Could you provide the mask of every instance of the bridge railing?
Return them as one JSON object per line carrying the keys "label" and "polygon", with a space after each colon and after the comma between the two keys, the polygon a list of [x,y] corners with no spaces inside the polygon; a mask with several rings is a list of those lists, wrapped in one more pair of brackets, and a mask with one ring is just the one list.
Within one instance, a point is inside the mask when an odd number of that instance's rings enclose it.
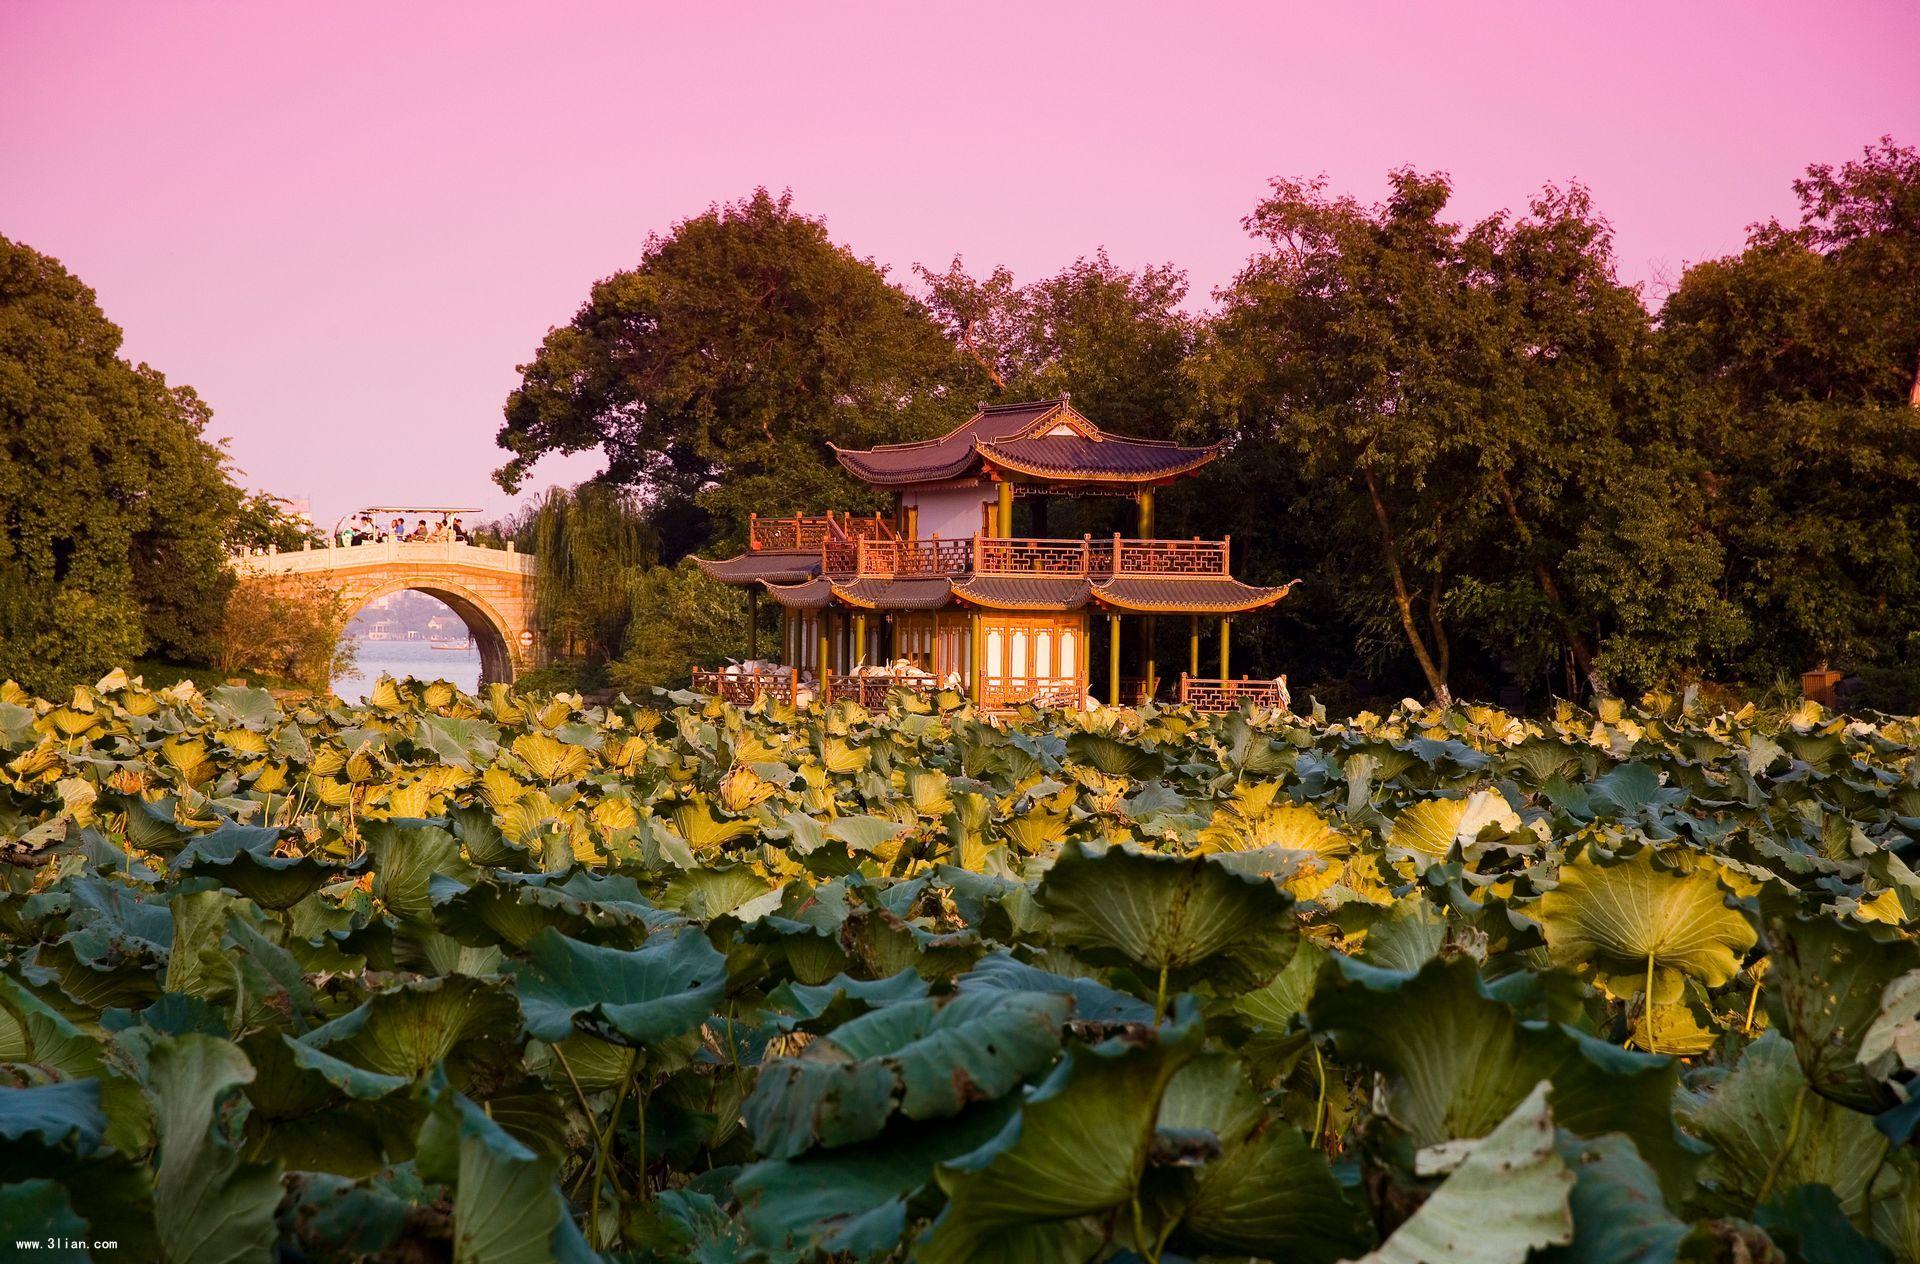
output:
{"label": "bridge railing", "polygon": [[529,576],[536,570],[533,555],[519,553],[510,541],[503,549],[457,541],[409,541],[391,539],[343,546],[337,542],[309,543],[298,550],[262,549],[236,554],[232,559],[236,569],[251,574],[289,574],[331,571],[359,566],[393,563],[427,564],[444,563]]}

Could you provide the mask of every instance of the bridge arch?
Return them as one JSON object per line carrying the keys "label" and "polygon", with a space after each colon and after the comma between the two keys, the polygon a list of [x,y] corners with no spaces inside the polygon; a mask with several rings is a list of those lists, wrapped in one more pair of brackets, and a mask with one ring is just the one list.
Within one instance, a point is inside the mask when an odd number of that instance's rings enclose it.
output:
{"label": "bridge arch", "polygon": [[511,682],[518,673],[534,665],[533,611],[534,559],[511,548],[495,549],[457,541],[404,541],[392,539],[352,545],[333,544],[282,552],[272,550],[235,557],[234,566],[241,575],[271,583],[278,577],[306,576],[328,585],[354,613],[381,597],[405,590],[420,591],[445,603],[463,620],[481,651],[481,682]]}
{"label": "bridge arch", "polygon": [[446,579],[424,580],[398,579],[373,589],[364,596],[351,596],[353,615],[382,598],[404,591],[414,591],[432,597],[448,606],[464,623],[479,652],[481,660],[480,683],[511,683],[514,678],[517,633],[506,618],[481,595],[464,586]]}

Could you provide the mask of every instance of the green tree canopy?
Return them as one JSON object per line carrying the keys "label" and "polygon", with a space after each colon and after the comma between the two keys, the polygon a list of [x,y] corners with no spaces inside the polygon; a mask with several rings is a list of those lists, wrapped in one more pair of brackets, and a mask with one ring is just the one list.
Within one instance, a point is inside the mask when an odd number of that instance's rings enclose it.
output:
{"label": "green tree canopy", "polygon": [[190,387],[169,387],[160,373],[120,358],[121,332],[101,311],[92,292],[56,260],[0,236],[0,675],[50,692],[128,661],[147,649],[192,661],[207,661],[214,647],[230,582],[221,564],[225,535],[241,499],[226,473],[224,453],[203,435],[210,413]]}
{"label": "green tree canopy", "polygon": [[1827,658],[1852,664],[1920,657],[1920,510],[1920,395],[1920,152],[1884,139],[1842,166],[1814,165],[1794,186],[1802,207],[1798,225],[1769,222],[1754,228],[1742,253],[1691,268],[1663,307],[1661,322],[1671,382],[1687,394],[1688,444],[1701,455],[1703,492],[1730,563],[1730,589],[1749,611],[1755,639],[1746,654],[1750,670],[1792,672]]}
{"label": "green tree canopy", "polygon": [[[600,281],[571,323],[550,332],[508,402],[499,441],[513,456],[496,474],[501,486],[515,491],[541,455],[599,449],[607,456],[604,481],[636,490],[650,505],[697,505],[716,518],[716,535],[739,536],[748,515],[859,506],[868,493],[834,463],[828,443],[859,446],[925,436],[962,414],[977,394],[950,389],[964,377],[960,359],[922,305],[889,282],[882,269],[830,240],[824,224],[761,189],[746,199],[708,210],[647,241],[639,265]],[[668,540],[668,557],[702,542]]]}

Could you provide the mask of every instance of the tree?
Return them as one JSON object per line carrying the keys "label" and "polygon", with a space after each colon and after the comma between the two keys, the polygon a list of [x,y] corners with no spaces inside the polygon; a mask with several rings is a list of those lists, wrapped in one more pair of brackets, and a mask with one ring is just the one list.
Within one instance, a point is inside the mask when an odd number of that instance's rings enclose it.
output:
{"label": "tree", "polygon": [[224,671],[254,670],[297,682],[322,693],[328,689],[332,680],[352,670],[357,645],[342,635],[353,613],[338,592],[312,576],[249,578],[236,583],[224,609],[217,662]]}
{"label": "tree", "polygon": [[1746,658],[1754,673],[1795,672],[1824,659],[1861,664],[1897,657],[1920,622],[1920,434],[1914,398],[1920,361],[1920,153],[1885,138],[1840,168],[1818,164],[1793,185],[1802,206],[1798,225],[1756,224],[1742,253],[1691,267],[1660,313],[1662,343],[1674,389],[1686,392],[1687,445],[1700,456],[1699,490],[1729,561],[1728,589],[1747,610],[1754,637]]}
{"label": "tree", "polygon": [[130,660],[148,647],[189,658],[210,650],[227,585],[220,548],[227,518],[238,504],[220,448],[203,437],[208,411],[188,388],[169,388],[159,373],[119,358],[121,331],[102,314],[92,292],[53,259],[0,236],[0,509],[0,675],[50,693]]}
{"label": "tree", "polygon": [[964,378],[957,355],[923,307],[888,281],[882,269],[829,240],[825,225],[761,189],[742,201],[713,208],[647,240],[639,265],[601,281],[570,324],[551,331],[508,400],[498,442],[513,455],[495,476],[505,489],[516,490],[543,454],[601,449],[608,459],[603,481],[634,490],[659,517],[692,504],[715,516],[714,533],[729,540],[743,537],[748,512],[785,513],[826,505],[859,506],[873,496],[839,469],[827,444],[861,446],[935,434],[961,408],[950,387]]}
{"label": "tree", "polygon": [[[1546,190],[1517,221],[1501,214],[1465,228],[1442,218],[1452,188],[1445,175],[1394,171],[1388,200],[1372,207],[1328,194],[1322,181],[1277,180],[1245,225],[1265,246],[1220,295],[1223,308],[1189,369],[1235,444],[1208,502],[1259,539],[1262,517],[1294,516],[1292,532],[1361,647],[1379,662],[1397,637],[1435,699],[1451,697],[1464,627],[1481,682],[1498,672],[1525,679],[1563,661],[1569,688],[1587,688],[1708,653],[1725,638],[1728,612],[1715,591],[1713,551],[1660,556],[1665,543],[1687,544],[1686,515],[1673,511],[1672,445],[1646,422],[1648,319],[1634,292],[1614,280],[1609,231],[1582,189]],[[1608,619],[1610,596],[1571,582],[1634,566],[1676,581],[1662,629]],[[1563,573],[1560,560],[1577,547],[1587,550],[1583,569]],[[1620,641],[1659,634],[1671,645]]]}
{"label": "tree", "polygon": [[609,665],[608,674],[613,685],[628,689],[685,683],[691,666],[717,666],[728,658],[744,657],[747,603],[739,591],[707,577],[688,559],[677,566],[650,566],[635,577],[631,592],[631,613],[620,658]]}
{"label": "tree", "polygon": [[525,542],[536,558],[535,617],[550,660],[573,662],[591,671],[619,654],[633,607],[631,592],[638,572],[657,559],[657,536],[631,495],[604,484],[587,482],[572,490],[553,488],[527,525]]}

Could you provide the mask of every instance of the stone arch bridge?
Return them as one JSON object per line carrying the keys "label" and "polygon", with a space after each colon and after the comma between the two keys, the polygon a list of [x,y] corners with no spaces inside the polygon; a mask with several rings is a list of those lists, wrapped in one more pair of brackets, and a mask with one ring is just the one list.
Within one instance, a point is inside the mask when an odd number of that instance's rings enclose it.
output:
{"label": "stone arch bridge", "polygon": [[497,549],[453,541],[411,542],[392,539],[362,544],[309,546],[297,551],[255,551],[234,559],[238,574],[270,581],[277,576],[316,578],[337,592],[353,611],[392,593],[408,589],[424,593],[445,603],[464,621],[480,652],[482,682],[507,682],[534,665],[534,558],[511,547]]}

